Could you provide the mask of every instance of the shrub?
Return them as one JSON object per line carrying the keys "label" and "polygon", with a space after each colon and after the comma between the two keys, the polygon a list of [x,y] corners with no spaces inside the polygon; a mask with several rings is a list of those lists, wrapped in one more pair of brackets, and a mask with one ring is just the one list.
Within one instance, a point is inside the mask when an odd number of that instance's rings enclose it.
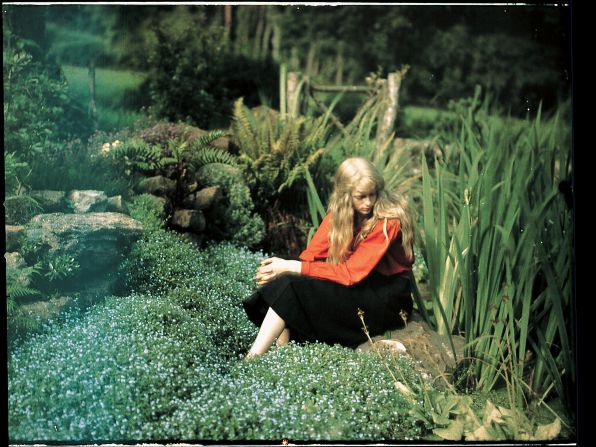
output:
{"label": "shrub", "polygon": [[79,109],[68,95],[68,87],[65,79],[59,68],[50,64],[34,60],[27,47],[27,42],[11,32],[10,28],[4,28],[3,74],[4,108],[4,147],[10,152],[16,152],[21,160],[32,164],[37,156],[60,142],[76,136],[82,136],[91,132],[90,122],[83,110]]}
{"label": "shrub", "polygon": [[[350,439],[417,439],[423,430],[409,414],[410,406],[394,388],[389,377],[376,357],[337,346],[314,344],[299,346],[292,343],[253,362],[222,362],[218,340],[208,338],[209,330],[199,312],[189,312],[167,297],[135,295],[125,297],[112,297],[83,316],[73,315],[62,324],[52,326],[45,335],[35,337],[15,351],[9,363],[9,436],[12,441],[74,441],[180,439]],[[399,361],[399,367],[413,384],[418,380],[407,361]]]}
{"label": "shrub", "polygon": [[154,42],[149,50],[149,62],[153,68],[149,71],[147,80],[154,110],[159,117],[172,121],[185,121],[205,129],[228,126],[229,120],[228,114],[234,99],[240,96],[247,96],[250,103],[254,105],[259,101],[259,94],[275,99],[278,79],[277,68],[271,60],[257,61],[225,51],[221,46],[221,41],[218,34],[221,30],[214,27],[198,12],[193,18],[192,25],[183,25],[173,32],[162,26],[153,28]]}
{"label": "shrub", "polygon": [[[123,269],[136,292],[124,297],[110,297],[83,314],[67,313],[60,323],[48,324],[43,335],[34,336],[13,350],[9,364],[9,436],[12,441],[69,441],[199,439],[400,439],[419,438],[423,429],[410,414],[410,405],[395,389],[381,362],[376,357],[337,346],[292,343],[252,362],[238,362],[239,352],[247,350],[258,330],[247,318],[239,303],[254,290],[252,275],[263,255],[227,243],[211,245],[201,252],[172,232],[157,229],[138,242]],[[420,393],[419,380],[410,362],[392,358],[393,366],[399,368],[411,388]]]}
{"label": "shrub", "polygon": [[97,131],[87,139],[83,140],[77,138],[50,149],[38,156],[34,164],[30,182],[32,189],[44,189],[68,191],[74,189],[84,189],[103,190],[108,196],[121,195],[125,198],[129,198],[132,194],[133,179],[121,175],[120,167],[114,164],[105,152],[105,147],[118,140],[126,139],[127,132],[109,133]]}
{"label": "shrub", "polygon": [[216,203],[207,213],[207,221],[206,234],[210,235],[214,240],[229,240],[236,244],[255,248],[264,238],[264,223],[260,216],[253,212],[254,206],[249,189],[244,180],[240,170],[231,166],[219,163],[211,163],[199,169],[197,176],[205,186],[221,186],[224,192],[225,200]]}
{"label": "shrub", "polygon": [[141,222],[145,231],[149,232],[164,228],[167,218],[163,203],[160,202],[158,198],[150,194],[141,194],[134,197],[128,206],[129,214],[131,217]]}

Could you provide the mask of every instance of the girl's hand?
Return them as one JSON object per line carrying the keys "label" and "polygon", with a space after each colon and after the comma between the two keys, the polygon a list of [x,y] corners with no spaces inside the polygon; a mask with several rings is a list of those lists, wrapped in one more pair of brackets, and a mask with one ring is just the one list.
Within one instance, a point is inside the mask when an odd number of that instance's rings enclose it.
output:
{"label": "girl's hand", "polygon": [[301,268],[301,264],[299,261],[287,260],[281,258],[273,257],[262,261],[256,273],[255,279],[258,285],[264,285],[282,273],[287,272],[291,272],[300,273]]}

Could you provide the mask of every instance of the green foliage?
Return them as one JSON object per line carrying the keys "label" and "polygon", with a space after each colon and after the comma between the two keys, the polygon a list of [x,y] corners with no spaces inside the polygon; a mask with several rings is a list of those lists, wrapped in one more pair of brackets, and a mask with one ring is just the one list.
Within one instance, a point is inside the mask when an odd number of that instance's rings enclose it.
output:
{"label": "green foliage", "polygon": [[162,150],[160,146],[150,145],[140,138],[133,137],[122,142],[114,147],[109,151],[109,155],[120,168],[125,175],[130,175],[134,172],[146,174],[162,168],[169,162],[174,161],[170,158],[165,158],[162,154]]}
{"label": "green foliage", "polygon": [[73,257],[66,255],[59,255],[48,261],[47,266],[47,270],[45,275],[51,282],[59,279],[63,279],[74,275],[76,271],[80,266]]}
{"label": "green foliage", "polygon": [[68,87],[58,67],[33,60],[32,56],[27,52],[25,42],[19,37],[13,34],[9,28],[4,28],[3,71],[4,105],[4,146],[6,151],[16,154],[21,161],[31,164],[37,157],[68,138],[83,135],[90,132],[89,122],[82,111],[78,109],[68,95]]}
{"label": "green foliage", "polygon": [[143,224],[144,231],[149,232],[164,228],[167,218],[163,203],[156,197],[150,194],[139,194],[141,195],[134,196],[128,206],[129,215]]}
{"label": "green foliage", "polygon": [[264,223],[260,216],[254,212],[254,203],[241,171],[235,167],[219,163],[211,163],[199,169],[197,177],[204,186],[221,186],[224,193],[225,200],[215,203],[207,214],[207,222],[206,233],[216,240],[229,240],[237,244],[255,248],[262,240],[264,236]]}
{"label": "green foliage", "polygon": [[[252,362],[240,362],[238,355],[249,347],[258,330],[247,318],[239,303],[254,289],[253,273],[263,256],[228,244],[212,245],[202,252],[169,231],[156,231],[137,243],[125,269],[136,292],[128,296],[109,298],[83,315],[67,314],[62,323],[49,325],[44,335],[30,339],[13,350],[9,363],[9,425],[11,441],[63,441],[199,439],[227,440],[252,439],[418,439],[425,429],[410,414],[411,405],[392,386],[377,357],[337,346],[317,344],[296,345],[292,343]],[[396,361],[408,383],[415,390],[419,390],[420,379],[410,362],[402,358]]]}
{"label": "green foliage", "polygon": [[304,195],[306,172],[314,169],[324,152],[330,131],[328,116],[322,116],[316,119],[305,117],[289,117],[282,119],[275,111],[263,107],[252,111],[245,106],[242,97],[235,102],[232,129],[233,143],[239,147],[240,154],[239,158],[256,203],[264,210],[280,200],[284,194],[295,197]]}
{"label": "green foliage", "polygon": [[[445,333],[460,331],[466,334],[467,355],[474,358],[474,366],[479,388],[489,389],[504,380],[512,407],[520,408],[526,398],[536,397],[535,393],[554,388],[559,396],[566,397],[573,388],[575,377],[572,331],[573,319],[571,308],[571,214],[559,190],[559,183],[571,176],[569,131],[557,116],[547,122],[538,114],[534,122],[528,121],[521,130],[489,118],[489,101],[481,102],[479,89],[462,118],[460,130],[443,136],[451,142],[444,150],[433,171],[428,169],[423,158],[423,223],[421,227],[424,257],[429,270],[429,279],[434,305],[434,325]],[[529,367],[527,353],[531,347],[537,355],[529,385],[524,381]]]}
{"label": "green foliage", "polygon": [[[255,62],[245,58],[226,53],[220,44],[221,29],[214,28],[200,11],[197,9],[193,22],[184,24],[174,32],[159,26],[152,28],[155,35],[154,43],[149,50],[149,61],[151,65],[148,75],[149,88],[154,110],[157,115],[171,121],[182,120],[203,128],[219,126],[228,121],[228,112],[233,98],[243,95],[256,95],[260,88],[271,89],[276,79],[272,64]],[[258,97],[251,100],[256,103]]]}
{"label": "green foliage", "polygon": [[31,286],[34,276],[40,275],[41,269],[41,265],[37,264],[33,266],[17,266],[7,263],[6,268],[6,306],[7,328],[7,338],[10,345],[17,337],[29,332],[35,331],[38,327],[38,323],[32,318],[22,309],[21,304],[29,298],[39,296],[41,293],[38,289]]}
{"label": "green foliage", "polygon": [[37,201],[28,195],[24,194],[14,195],[6,197],[4,202],[5,214],[5,223],[11,225],[21,225],[26,223],[34,216],[43,211],[43,210]]}
{"label": "green foliage", "polygon": [[97,131],[86,140],[75,139],[64,143],[59,147],[54,148],[41,155],[37,156],[32,165],[32,173],[30,177],[31,188],[40,190],[44,189],[65,191],[86,189],[103,191],[109,196],[121,195],[125,198],[131,197],[134,181],[130,177],[122,175],[121,165],[114,163],[107,155],[106,148],[114,147],[115,141],[124,141],[127,137],[127,132],[121,132],[114,134]]}

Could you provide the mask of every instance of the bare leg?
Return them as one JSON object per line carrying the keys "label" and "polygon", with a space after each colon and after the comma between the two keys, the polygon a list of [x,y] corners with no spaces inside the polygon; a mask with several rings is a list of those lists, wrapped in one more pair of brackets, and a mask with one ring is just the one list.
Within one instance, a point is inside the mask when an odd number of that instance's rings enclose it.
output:
{"label": "bare leg", "polygon": [[282,332],[277,339],[276,344],[278,347],[284,345],[289,342],[290,336],[290,330],[286,327]]}
{"label": "bare leg", "polygon": [[246,357],[249,358],[265,353],[273,343],[275,339],[279,337],[282,333],[285,327],[285,321],[271,308],[269,308],[256,338]]}

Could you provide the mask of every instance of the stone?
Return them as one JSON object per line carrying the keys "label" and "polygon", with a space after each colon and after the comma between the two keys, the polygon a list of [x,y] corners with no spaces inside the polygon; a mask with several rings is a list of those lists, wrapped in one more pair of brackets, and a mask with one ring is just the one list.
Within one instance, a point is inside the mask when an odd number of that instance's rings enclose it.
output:
{"label": "stone", "polygon": [[67,201],[71,209],[76,213],[101,212],[106,210],[108,202],[108,197],[103,191],[89,190],[71,190],[67,196]]}
{"label": "stone", "polygon": [[171,196],[175,193],[176,189],[176,183],[175,181],[162,176],[155,176],[146,178],[141,181],[138,186],[138,192],[143,193],[147,193],[159,196]]}
{"label": "stone", "polygon": [[[6,263],[6,270],[11,269],[16,270],[21,268],[26,267],[26,263],[20,253],[16,252],[8,252],[4,255]],[[29,287],[31,282],[27,274],[21,272],[16,278],[16,282],[23,287]]]}
{"label": "stone", "polygon": [[[421,370],[434,378],[442,377],[449,381],[457,365],[456,360],[447,335],[442,336],[428,326],[417,313],[414,313],[405,328],[393,330],[389,334],[372,337],[373,344],[377,347],[385,347],[400,355],[408,355],[419,364]],[[458,361],[463,358],[464,337],[452,335],[455,352]],[[365,342],[356,349],[362,352],[369,351],[372,347],[369,342]],[[445,383],[441,380],[437,380],[437,384]]]}
{"label": "stone", "polygon": [[45,190],[32,190],[29,195],[39,203],[42,208],[44,213],[65,212],[68,210],[68,206],[65,191]]}
{"label": "stone", "polygon": [[25,227],[24,242],[31,246],[35,257],[40,258],[46,255],[51,256],[65,256],[72,257],[79,267],[73,276],[68,281],[69,290],[82,290],[92,286],[109,290],[116,280],[118,267],[128,252],[134,241],[142,235],[143,227],[141,223],[124,214],[111,212],[94,212],[83,214],[66,214],[62,213],[42,214],[35,216]]}
{"label": "stone", "polygon": [[206,221],[202,211],[198,210],[181,209],[175,210],[171,220],[171,224],[182,229],[189,230],[196,232],[200,232],[204,231],[206,225]]}
{"label": "stone", "polygon": [[193,195],[191,201],[191,207],[196,210],[202,210],[210,208],[214,202],[221,200],[223,197],[223,192],[220,186],[212,186],[200,190]]}
{"label": "stone", "polygon": [[223,136],[218,138],[211,143],[211,145],[219,149],[223,150],[228,151],[228,150],[230,146],[230,138],[226,136]]}
{"label": "stone", "polygon": [[5,225],[5,239],[6,245],[5,250],[8,252],[18,251],[18,249],[21,245],[23,236],[24,236],[25,228],[23,225]]}
{"label": "stone", "polygon": [[107,200],[106,212],[107,211],[109,211],[123,213],[126,211],[123,202],[121,194],[116,196],[110,197]]}

